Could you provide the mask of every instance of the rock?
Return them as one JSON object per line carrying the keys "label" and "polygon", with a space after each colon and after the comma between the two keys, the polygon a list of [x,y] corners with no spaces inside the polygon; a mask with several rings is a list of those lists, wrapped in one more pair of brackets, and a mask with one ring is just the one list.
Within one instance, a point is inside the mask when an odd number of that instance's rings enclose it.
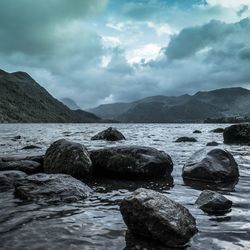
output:
{"label": "rock", "polygon": [[214,149],[210,151],[204,149],[196,152],[188,161],[183,168],[182,173],[183,178],[195,180],[201,180],[209,182],[209,181],[214,182],[224,181],[226,182],[238,178],[239,174],[238,166],[234,158],[228,151],[220,149]]}
{"label": "rock", "polygon": [[20,180],[15,183],[15,193],[14,193],[16,197],[25,200],[39,200],[37,201],[43,200],[47,202],[74,202],[82,200],[86,198],[90,194],[92,190],[87,185],[76,179],[68,175],[60,174],[36,174],[27,177],[24,179]]}
{"label": "rock", "polygon": [[239,124],[233,125],[229,127],[225,128],[223,135],[224,139],[224,143],[233,144],[233,143],[240,144],[246,144],[250,143],[250,123],[246,123],[242,124]]}
{"label": "rock", "polygon": [[203,133],[199,130],[194,130],[193,133]]}
{"label": "rock", "polygon": [[15,136],[11,139],[15,141],[16,140],[20,140],[21,138],[21,136],[20,135],[16,136]]}
{"label": "rock", "polygon": [[187,209],[178,203],[171,200],[161,193],[148,189],[140,188],[133,193],[131,197],[122,200],[120,206],[120,210],[125,223],[132,234],[136,236],[151,240],[157,241],[167,246],[175,247],[185,245],[197,231],[196,222],[194,218]]}
{"label": "rock", "polygon": [[173,164],[170,156],[166,153],[149,147],[129,146],[124,146],[120,147],[113,147],[101,149],[90,151],[90,156],[93,163],[94,176],[105,176],[119,178],[138,179],[151,178],[162,177],[160,176],[170,175],[173,169]]}
{"label": "rock", "polygon": [[14,188],[14,182],[18,180],[23,179],[28,175],[23,172],[19,171],[15,171],[11,170],[12,171],[1,171],[0,174],[0,190],[4,190]]}
{"label": "rock", "polygon": [[197,140],[195,138],[191,137],[182,137],[178,138],[175,142],[179,142],[177,143],[182,142],[197,142]]}
{"label": "rock", "polygon": [[85,147],[78,143],[71,142],[64,139],[61,139],[51,144],[51,145],[47,150],[44,159],[44,169],[46,173],[61,173],[68,174],[74,177],[79,179],[86,178],[90,177],[92,173],[92,163],[88,153]]}
{"label": "rock", "polygon": [[223,133],[224,131],[224,129],[222,128],[218,128],[211,130],[211,132],[216,133]]}
{"label": "rock", "polygon": [[208,146],[218,146],[220,144],[214,141],[211,142],[209,142],[205,145]]}
{"label": "rock", "polygon": [[22,150],[33,149],[41,149],[41,147],[34,145],[28,145],[24,147],[23,146]]}
{"label": "rock", "polygon": [[24,172],[28,174],[32,174],[39,173],[43,172],[43,168],[41,164],[37,162],[28,160],[21,160],[17,161],[14,161],[0,162],[0,171],[15,170]]}
{"label": "rock", "polygon": [[204,190],[199,196],[195,203],[196,204],[197,204],[199,208],[208,213],[214,213],[218,214],[226,212],[230,209],[232,205],[232,201],[228,200],[225,196],[222,195],[217,192],[209,190]]}
{"label": "rock", "polygon": [[32,156],[18,155],[12,155],[10,156],[4,156],[0,157],[1,161],[5,162],[14,161],[26,160],[38,162],[38,163],[43,164],[44,159],[44,155],[36,155]]}
{"label": "rock", "polygon": [[103,140],[112,141],[125,140],[125,139],[124,135],[115,128],[111,127],[109,127],[109,128],[97,134],[90,139],[93,140]]}

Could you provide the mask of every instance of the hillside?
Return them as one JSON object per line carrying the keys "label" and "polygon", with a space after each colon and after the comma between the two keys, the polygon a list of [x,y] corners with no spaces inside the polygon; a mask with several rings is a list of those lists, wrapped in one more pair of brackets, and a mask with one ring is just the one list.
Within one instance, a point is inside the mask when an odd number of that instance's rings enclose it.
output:
{"label": "hillside", "polygon": [[0,122],[3,123],[19,122],[30,123],[38,123],[42,122],[47,123],[61,123],[100,122],[100,118],[93,114],[85,111],[73,111],[71,110],[59,101],[53,97],[30,76],[27,73],[23,72],[8,73],[0,69]]}

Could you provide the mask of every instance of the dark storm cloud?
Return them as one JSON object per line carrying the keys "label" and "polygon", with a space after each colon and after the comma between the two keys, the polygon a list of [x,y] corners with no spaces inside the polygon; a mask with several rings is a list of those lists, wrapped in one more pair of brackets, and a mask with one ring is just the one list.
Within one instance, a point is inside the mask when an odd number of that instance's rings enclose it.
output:
{"label": "dark storm cloud", "polygon": [[[68,97],[73,99],[84,108],[107,102],[120,101],[130,101],[147,96],[160,94],[171,95],[196,92],[197,90],[217,88],[225,86],[239,86],[249,83],[250,75],[249,69],[250,51],[250,23],[249,19],[244,19],[240,22],[230,20],[232,14],[237,17],[236,10],[230,11],[227,23],[220,21],[209,21],[215,16],[223,16],[224,10],[222,6],[215,5],[207,7],[199,4],[204,1],[148,0],[132,1],[110,0],[108,6],[105,0],[1,0],[0,5],[0,68],[11,71],[22,70],[29,73],[52,94],[57,98]],[[153,46],[144,46],[153,43],[157,48],[166,45],[159,53],[159,57],[150,61],[144,60],[134,65],[128,63],[128,55],[139,57],[150,51]],[[116,45],[104,44],[103,40],[116,42]],[[157,29],[164,40],[159,43]],[[249,10],[243,10],[242,17],[246,16]],[[117,29],[107,28],[106,23],[110,24]],[[169,38],[169,34],[174,30],[175,35]],[[148,22],[152,17],[151,29]],[[172,24],[179,29],[172,29]]]}
{"label": "dark storm cloud", "polygon": [[246,19],[236,24],[228,24],[218,21],[212,21],[207,24],[200,26],[190,28],[186,28],[182,30],[179,34],[173,37],[172,38],[166,50],[167,55],[170,60],[175,59],[180,59],[191,56],[203,49],[210,46],[214,48],[217,44],[219,45],[229,37],[233,38],[232,43],[243,38],[243,43],[247,43],[244,37],[250,27],[249,23],[249,19]]}

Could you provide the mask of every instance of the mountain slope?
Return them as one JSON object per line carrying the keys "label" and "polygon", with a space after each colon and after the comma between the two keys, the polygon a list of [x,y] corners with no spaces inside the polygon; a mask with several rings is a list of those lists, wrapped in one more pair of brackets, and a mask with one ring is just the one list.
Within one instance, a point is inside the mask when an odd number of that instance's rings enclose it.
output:
{"label": "mountain slope", "polygon": [[122,109],[119,109],[120,103],[109,104],[100,106],[91,110],[94,113],[101,110],[99,114],[101,117],[106,118],[107,113],[110,118],[123,122],[201,122],[207,118],[231,117],[238,116],[250,116],[250,90],[238,87],[236,88],[227,88],[210,91],[197,92],[195,95],[169,96],[152,96],[130,103],[123,104]]}
{"label": "mountain slope", "polygon": [[73,111],[51,96],[50,94],[25,72],[8,73],[0,69],[0,122],[48,122],[52,123],[65,122],[101,122],[100,118],[93,114],[85,111]]}

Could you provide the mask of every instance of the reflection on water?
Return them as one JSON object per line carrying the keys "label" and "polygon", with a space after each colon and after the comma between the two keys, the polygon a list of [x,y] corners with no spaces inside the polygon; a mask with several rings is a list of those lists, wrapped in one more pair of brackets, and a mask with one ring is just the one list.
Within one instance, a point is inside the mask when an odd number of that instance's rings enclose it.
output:
{"label": "reflection on water", "polygon": [[[15,198],[11,191],[0,193],[0,249],[117,249],[138,249],[138,242],[130,237],[126,236],[126,228],[119,211],[119,202],[138,187],[150,188],[162,192],[172,199],[186,206],[197,220],[199,232],[189,243],[187,249],[250,249],[250,205],[249,201],[250,181],[250,146],[224,145],[222,135],[208,132],[217,127],[222,127],[226,125],[201,124],[114,124],[125,135],[128,140],[119,142],[91,141],[90,137],[108,126],[104,124],[12,124],[1,124],[0,129],[0,155],[21,154],[31,155],[44,153],[50,143],[60,138],[64,138],[84,144],[89,149],[99,148],[104,146],[135,145],[151,146],[165,151],[171,155],[174,163],[173,179],[163,179],[143,182],[110,180],[97,179],[88,184],[95,190],[94,194],[86,200],[72,204],[60,205],[47,205],[23,202]],[[240,176],[238,183],[230,183],[230,185],[210,185],[202,186],[196,182],[183,182],[181,175],[182,167],[190,155],[205,146],[208,141],[216,141],[232,153],[239,164]],[[234,202],[231,210],[228,214],[216,216],[205,214],[193,204],[202,190],[208,188],[219,191]],[[177,143],[173,142],[180,136],[193,136],[199,141],[194,143]],[[162,249],[152,243],[139,243],[149,249]],[[21,150],[24,146],[33,144],[41,147],[41,149]],[[202,130],[201,134],[192,134],[195,129]],[[20,135],[22,139],[12,140],[14,136]]]}

